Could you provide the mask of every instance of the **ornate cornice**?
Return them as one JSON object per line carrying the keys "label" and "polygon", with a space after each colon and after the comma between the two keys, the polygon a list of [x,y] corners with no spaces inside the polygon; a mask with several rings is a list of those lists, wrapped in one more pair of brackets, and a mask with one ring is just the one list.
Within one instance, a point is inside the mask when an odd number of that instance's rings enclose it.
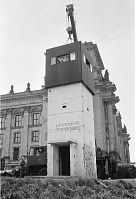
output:
{"label": "ornate cornice", "polygon": [[118,131],[118,136],[122,138],[124,138],[122,139],[126,141],[130,140],[130,134],[126,133],[122,133],[121,131]]}
{"label": "ornate cornice", "polygon": [[22,107],[23,106],[16,108],[8,108],[1,110],[0,115],[4,117],[7,117],[7,113],[8,115],[9,113],[13,115],[13,117],[18,114],[22,116],[23,118],[24,112],[32,113],[31,114],[35,112],[40,112],[41,114],[43,107],[42,103],[41,105],[30,106],[26,106]]}
{"label": "ornate cornice", "polygon": [[102,90],[104,92],[115,92],[116,91],[116,87],[114,83],[113,85],[113,83],[109,81],[110,82],[105,82],[104,80]]}
{"label": "ornate cornice", "polygon": [[39,90],[28,92],[14,93],[14,95],[9,94],[3,95],[1,95],[1,103],[9,103],[13,101],[15,102],[16,101],[30,100],[37,99],[42,99],[44,98],[42,97],[47,95],[47,90],[43,89],[41,90]]}
{"label": "ornate cornice", "polygon": [[107,92],[114,93],[116,91],[116,87],[114,83],[113,85],[113,83],[109,81],[103,81],[105,80],[101,81],[94,81],[94,88],[97,90],[99,90],[104,93]]}
{"label": "ornate cornice", "polygon": [[112,96],[103,96],[103,100],[104,104],[105,102],[109,105],[114,105],[119,102],[119,97],[114,95],[110,95]]}
{"label": "ornate cornice", "polygon": [[129,141],[130,139],[130,135],[128,134],[124,135],[121,135],[121,137],[122,137],[124,141]]}

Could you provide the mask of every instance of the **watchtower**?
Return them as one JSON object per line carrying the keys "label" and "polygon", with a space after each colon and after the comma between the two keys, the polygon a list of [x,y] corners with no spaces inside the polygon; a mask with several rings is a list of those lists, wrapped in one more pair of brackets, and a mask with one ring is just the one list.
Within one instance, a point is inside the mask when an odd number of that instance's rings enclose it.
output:
{"label": "watchtower", "polygon": [[49,49],[46,52],[46,77],[45,86],[48,90],[48,136],[47,140],[48,162],[47,164],[48,176],[87,176],[92,178],[96,177],[95,143],[94,128],[93,98],[94,93],[92,69],[91,58],[85,46],[79,41],[74,43],[73,43]]}

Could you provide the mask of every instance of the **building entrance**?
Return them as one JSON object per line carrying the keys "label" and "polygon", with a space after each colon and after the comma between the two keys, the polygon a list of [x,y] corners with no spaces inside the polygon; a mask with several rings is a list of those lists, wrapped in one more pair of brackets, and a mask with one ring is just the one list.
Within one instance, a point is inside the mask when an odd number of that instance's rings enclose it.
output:
{"label": "building entrance", "polygon": [[70,176],[70,146],[60,146],[59,149],[59,175],[66,176]]}

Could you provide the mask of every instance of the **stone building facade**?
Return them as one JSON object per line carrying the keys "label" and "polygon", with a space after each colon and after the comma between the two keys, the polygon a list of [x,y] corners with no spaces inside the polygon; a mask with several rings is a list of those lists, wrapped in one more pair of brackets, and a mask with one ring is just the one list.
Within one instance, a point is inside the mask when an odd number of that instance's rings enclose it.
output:
{"label": "stone building facade", "polygon": [[[19,164],[21,156],[27,156],[29,152],[31,146],[47,146],[47,138],[48,134],[47,129],[48,117],[47,119],[48,107],[48,95],[44,85],[42,88],[43,89],[31,91],[29,82],[27,85],[26,91],[17,93],[14,93],[13,87],[12,85],[9,94],[1,95],[1,108],[0,117],[1,121],[0,132],[0,156],[5,159],[5,165],[8,167],[13,167]],[[115,151],[118,155],[121,162],[126,163],[130,163],[129,148],[129,141],[130,137],[128,133],[125,124],[123,127],[122,125],[120,112],[117,110],[116,105],[119,101],[119,97],[115,95],[116,87],[110,80],[108,71],[106,69],[104,76],[102,73],[104,66],[98,49],[96,44],[90,42],[84,44],[90,54],[92,61],[92,66],[94,82],[94,94],[93,98],[94,120],[95,141],[96,151],[98,148],[102,151],[106,151],[108,153]]]}
{"label": "stone building facade", "polygon": [[47,111],[47,92],[44,90],[39,90],[31,91],[28,88],[29,83],[25,92],[14,93],[12,86],[10,93],[5,95],[1,95],[1,120],[0,149],[0,153],[1,157],[4,157],[6,166],[11,167],[20,163],[20,157],[25,156],[29,153],[30,146],[34,146],[45,145],[47,144],[47,119],[46,115]]}
{"label": "stone building facade", "polygon": [[104,74],[103,76],[102,71],[105,69],[100,55],[98,50],[97,45],[91,42],[85,44],[87,48],[90,52],[93,62],[94,85],[95,90],[94,101],[94,122],[95,130],[96,148],[100,148],[101,150],[109,153],[112,152],[116,152],[118,155],[120,160],[124,163],[130,163],[129,144],[130,136],[127,132],[127,130],[124,124],[124,128],[122,125],[120,112],[117,109],[115,104],[119,102],[119,98],[115,93],[116,89],[116,85],[112,82],[110,81],[109,74],[108,70],[106,69]]}

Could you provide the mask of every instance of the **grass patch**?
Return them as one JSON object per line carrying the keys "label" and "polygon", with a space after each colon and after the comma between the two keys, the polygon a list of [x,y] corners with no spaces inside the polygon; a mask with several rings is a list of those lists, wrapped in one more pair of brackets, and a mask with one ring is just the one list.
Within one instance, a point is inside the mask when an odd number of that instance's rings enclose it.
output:
{"label": "grass patch", "polygon": [[26,178],[22,179],[5,177],[2,177],[1,182],[1,198],[4,199],[72,199],[96,199],[121,199],[125,199],[129,198],[134,199],[136,198],[136,179],[130,180],[103,180],[105,181],[99,180],[82,178],[50,179],[52,178],[40,179]]}

